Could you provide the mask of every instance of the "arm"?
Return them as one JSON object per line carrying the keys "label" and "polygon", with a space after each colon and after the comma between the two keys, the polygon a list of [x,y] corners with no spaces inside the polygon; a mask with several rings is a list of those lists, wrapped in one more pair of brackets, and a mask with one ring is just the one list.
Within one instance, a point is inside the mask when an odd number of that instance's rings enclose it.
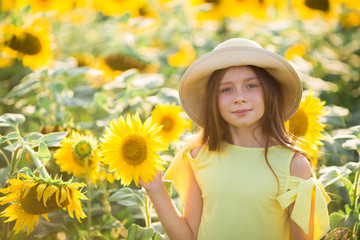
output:
{"label": "arm", "polygon": [[[312,175],[312,171],[311,166],[308,160],[302,155],[298,153],[296,153],[293,158],[291,162],[290,169],[290,175],[293,176],[299,177],[305,179],[309,179]],[[292,238],[292,240],[313,240],[313,236],[314,216],[314,205],[312,202],[311,207],[311,213],[309,233],[307,236],[304,232],[294,221],[290,219],[290,226]],[[294,202],[289,207],[289,217],[291,217],[292,211],[294,206]]]}
{"label": "arm", "polygon": [[[167,191],[162,179],[162,174],[159,170],[151,183],[151,181],[147,184],[140,179],[140,185],[144,187],[154,206],[161,223],[165,231],[171,240],[180,239],[190,240],[193,239],[197,239],[198,228],[199,228],[202,211],[202,200],[201,191],[196,181],[193,171],[189,165],[189,185],[187,197],[185,202],[184,215],[182,216],[175,207],[170,196]],[[199,150],[196,147],[191,153],[191,155],[196,157]]]}

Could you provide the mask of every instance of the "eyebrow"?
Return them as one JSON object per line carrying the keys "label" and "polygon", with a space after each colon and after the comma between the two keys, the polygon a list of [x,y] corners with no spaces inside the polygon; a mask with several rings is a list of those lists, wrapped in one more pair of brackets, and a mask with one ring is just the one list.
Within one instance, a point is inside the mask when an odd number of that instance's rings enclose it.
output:
{"label": "eyebrow", "polygon": [[[256,76],[252,76],[250,77],[244,78],[244,81],[258,80],[260,79]],[[224,81],[226,82],[222,82],[221,81],[220,86],[223,85],[229,84],[232,82],[230,81]]]}

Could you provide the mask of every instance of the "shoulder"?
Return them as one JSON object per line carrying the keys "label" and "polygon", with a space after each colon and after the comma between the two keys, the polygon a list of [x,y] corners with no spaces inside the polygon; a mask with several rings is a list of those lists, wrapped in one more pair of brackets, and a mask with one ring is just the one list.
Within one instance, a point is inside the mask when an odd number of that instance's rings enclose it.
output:
{"label": "shoulder", "polygon": [[290,166],[290,175],[292,176],[299,177],[305,179],[309,179],[311,176],[312,178],[312,169],[310,164],[307,158],[299,153],[295,153],[291,161]]}
{"label": "shoulder", "polygon": [[197,146],[191,149],[190,152],[192,158],[196,158],[201,150],[202,149],[202,145],[198,145],[200,146]]}

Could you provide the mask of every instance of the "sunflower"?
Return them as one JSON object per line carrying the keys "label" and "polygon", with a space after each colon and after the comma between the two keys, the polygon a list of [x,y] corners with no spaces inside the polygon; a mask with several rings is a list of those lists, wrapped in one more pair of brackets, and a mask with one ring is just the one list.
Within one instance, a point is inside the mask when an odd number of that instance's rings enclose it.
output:
{"label": "sunflower", "polygon": [[350,11],[347,13],[341,14],[340,18],[340,22],[344,29],[349,30],[360,25],[360,12],[358,11],[352,10],[354,11]]}
{"label": "sunflower", "polygon": [[16,0],[9,0],[5,1],[1,1],[0,4],[0,10],[1,12],[5,12],[10,10],[14,8],[16,5]]}
{"label": "sunflower", "polygon": [[[323,107],[326,101],[320,101],[320,99],[313,96],[314,91],[310,91],[307,97],[303,96],[299,107],[297,111],[293,116],[286,124],[289,130],[294,137],[300,148],[301,148],[316,162],[317,153],[319,149],[318,146],[323,144],[320,140],[324,139],[324,136],[321,132],[324,130],[325,124],[321,123],[319,117],[324,114]],[[316,166],[316,164],[313,165]]]}
{"label": "sunflower", "polygon": [[145,0],[95,0],[93,2],[93,8],[98,10],[102,12],[105,15],[113,15],[129,13],[133,16],[139,16],[139,11],[145,4]]}
{"label": "sunflower", "polygon": [[3,56],[8,56],[22,60],[24,66],[27,66],[34,70],[38,69],[42,67],[51,65],[52,59],[52,53],[50,47],[51,42],[50,39],[49,27],[49,23],[45,18],[35,20],[29,25],[24,25],[23,27],[19,27],[12,25],[4,26],[2,30],[2,36],[0,36],[0,44]]}
{"label": "sunflower", "polygon": [[98,178],[99,174],[98,169],[98,165],[100,156],[97,147],[97,141],[93,136],[89,135],[85,135],[75,131],[72,131],[71,136],[64,138],[62,142],[62,146],[55,152],[54,157],[56,159],[56,163],[60,166],[61,171],[66,172],[75,176],[86,176],[86,171],[85,166],[87,160],[88,162],[88,167],[89,175],[90,179],[95,183]]}
{"label": "sunflower", "polygon": [[81,218],[87,218],[83,211],[80,199],[87,199],[81,192],[82,187],[86,185],[82,183],[63,182],[59,179],[46,179],[34,177],[30,177],[24,174],[20,173],[16,179],[10,179],[6,182],[10,185],[8,187],[0,190],[5,196],[0,197],[0,205],[4,205],[10,203],[10,205],[1,212],[0,217],[9,217],[5,222],[10,222],[16,220],[14,230],[16,234],[23,228],[27,227],[27,234],[33,231],[39,221],[40,216],[43,216],[47,221],[51,221],[48,218],[47,213],[60,209],[64,209],[66,208],[72,219],[74,211],[79,222],[81,222]]}
{"label": "sunflower", "polygon": [[193,46],[191,42],[187,41],[181,42],[178,50],[179,51],[175,53],[168,56],[167,58],[168,62],[171,66],[180,67],[187,67],[195,60],[196,54],[196,53]]}
{"label": "sunflower", "polygon": [[104,181],[106,179],[109,183],[113,184],[111,183],[114,183],[115,179],[115,177],[113,173],[110,173],[105,170],[102,170],[100,173],[100,177],[99,177],[101,181]]}
{"label": "sunflower", "polygon": [[292,5],[292,9],[295,13],[297,15],[303,19],[312,19],[316,17],[325,17],[327,20],[336,19],[338,18],[339,12],[341,10],[337,0],[293,0],[291,1]]}
{"label": "sunflower", "polygon": [[40,12],[52,11],[56,11],[59,13],[64,13],[73,9],[74,4],[74,0],[64,0],[60,1],[56,0],[17,0],[17,5],[22,6],[30,5],[31,6],[31,10],[33,13]]}
{"label": "sunflower", "polygon": [[348,9],[360,10],[360,2],[355,0],[356,1],[352,0],[339,0],[339,2],[344,4]]}
{"label": "sunflower", "polygon": [[302,43],[298,43],[293,45],[288,48],[285,54],[285,58],[289,60],[293,60],[295,55],[300,56],[298,57],[302,57],[306,54],[307,50],[307,47]]}
{"label": "sunflower", "polygon": [[183,120],[180,115],[182,111],[180,106],[176,106],[175,104],[170,105],[169,103],[165,105],[156,105],[154,109],[151,114],[153,123],[163,126],[160,132],[159,132],[163,137],[166,141],[171,142],[178,139],[184,133],[185,129],[189,127],[189,122]]}
{"label": "sunflower", "polygon": [[115,175],[117,179],[121,179],[121,183],[125,186],[131,185],[130,184],[133,179],[137,187],[139,184],[139,179],[141,179],[147,183],[155,176],[157,170],[164,170],[162,165],[166,162],[161,159],[158,153],[159,152],[167,149],[162,137],[158,134],[162,128],[151,123],[151,118],[146,119],[144,123],[142,123],[138,113],[133,116],[127,115],[126,120],[121,116],[116,120],[110,121],[110,126],[106,128],[105,133],[100,143],[101,153],[103,157],[101,161],[109,166],[109,172],[115,170]]}
{"label": "sunflower", "polygon": [[96,59],[93,64],[91,64],[94,69],[94,71],[87,74],[87,77],[91,86],[96,87],[100,87],[103,85],[112,81],[124,71],[130,69],[135,68],[141,71],[146,70],[149,66],[144,62],[132,57],[118,53],[105,56]]}
{"label": "sunflower", "polygon": [[277,1],[271,0],[256,0],[258,1],[250,0],[191,0],[191,5],[198,9],[197,18],[199,20],[209,20],[207,19],[216,20],[221,20],[227,17],[237,17],[243,14],[250,14],[255,17],[261,19],[268,17],[268,7],[275,7],[279,11],[283,10],[287,6],[287,2],[284,0]]}

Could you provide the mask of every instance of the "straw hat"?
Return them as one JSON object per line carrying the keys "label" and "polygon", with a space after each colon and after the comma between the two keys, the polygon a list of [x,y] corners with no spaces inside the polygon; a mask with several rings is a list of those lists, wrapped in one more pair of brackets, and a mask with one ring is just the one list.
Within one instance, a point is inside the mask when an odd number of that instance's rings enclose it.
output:
{"label": "straw hat", "polygon": [[193,121],[201,127],[203,127],[203,123],[201,118],[204,114],[205,94],[207,83],[212,73],[216,70],[226,68],[232,66],[253,65],[265,69],[268,73],[272,75],[275,80],[279,82],[282,88],[283,94],[282,108],[285,113],[285,120],[289,120],[299,107],[302,95],[302,87],[301,82],[296,72],[290,64],[284,58],[277,54],[264,49],[260,45],[253,41],[241,38],[234,38],[223,42],[213,49],[214,50],[204,55],[198,59],[187,69],[182,78],[179,85],[179,96],[181,104],[188,115]]}

